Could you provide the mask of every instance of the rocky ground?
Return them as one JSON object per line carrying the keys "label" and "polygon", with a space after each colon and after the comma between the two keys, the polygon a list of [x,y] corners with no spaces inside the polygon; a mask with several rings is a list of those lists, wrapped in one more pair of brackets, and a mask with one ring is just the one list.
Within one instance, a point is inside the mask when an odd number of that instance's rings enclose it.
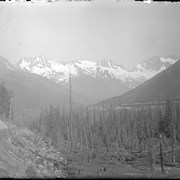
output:
{"label": "rocky ground", "polygon": [[66,165],[66,161],[60,153],[52,147],[47,142],[37,135],[36,135],[29,130],[25,128],[18,128],[11,123],[5,122],[0,120],[0,177],[24,178],[43,177],[65,177],[62,171],[62,167]]}

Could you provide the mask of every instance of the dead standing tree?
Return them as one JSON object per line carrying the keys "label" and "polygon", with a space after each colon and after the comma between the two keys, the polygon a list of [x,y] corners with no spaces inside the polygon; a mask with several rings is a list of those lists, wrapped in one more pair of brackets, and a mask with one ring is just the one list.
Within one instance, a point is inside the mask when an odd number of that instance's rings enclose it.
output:
{"label": "dead standing tree", "polygon": [[9,114],[9,118],[8,118],[11,122],[13,119],[12,115],[13,113],[13,99],[12,101],[13,96],[13,92],[11,90],[10,92],[10,103]]}
{"label": "dead standing tree", "polygon": [[171,122],[172,126],[171,124],[172,132],[171,130],[172,134],[172,165],[175,166],[175,151],[176,137],[176,131],[175,133],[176,129],[176,125],[177,117],[177,113],[174,106],[172,108],[172,124]]}
{"label": "dead standing tree", "polygon": [[160,140],[160,161],[162,173],[164,174],[165,170],[164,172],[164,162],[163,155],[162,142],[162,134],[159,134]]}
{"label": "dead standing tree", "polygon": [[148,130],[147,128],[148,133],[149,147],[148,153],[149,155],[149,160],[151,171],[152,172],[154,172],[155,168],[155,164],[154,153],[154,145],[153,141],[154,129],[153,124],[154,126],[153,122],[154,124],[154,113],[152,109],[151,108],[150,106],[148,109],[147,115],[148,121]]}

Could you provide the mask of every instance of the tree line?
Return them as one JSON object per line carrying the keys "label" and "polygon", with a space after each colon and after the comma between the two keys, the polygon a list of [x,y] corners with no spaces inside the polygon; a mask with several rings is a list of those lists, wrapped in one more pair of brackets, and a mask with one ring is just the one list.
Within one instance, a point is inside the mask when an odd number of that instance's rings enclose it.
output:
{"label": "tree line", "polygon": [[12,119],[13,117],[13,112],[12,108],[13,110],[12,99],[12,91],[8,90],[4,83],[2,82],[0,85],[0,115],[2,119]]}

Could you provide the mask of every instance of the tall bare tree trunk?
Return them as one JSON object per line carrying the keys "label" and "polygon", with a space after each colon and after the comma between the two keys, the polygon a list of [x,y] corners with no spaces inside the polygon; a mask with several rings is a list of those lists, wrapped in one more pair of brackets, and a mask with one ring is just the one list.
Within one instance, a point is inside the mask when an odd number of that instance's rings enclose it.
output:
{"label": "tall bare tree trunk", "polygon": [[149,160],[150,164],[151,172],[154,172],[155,168],[154,156],[153,151],[153,145],[151,136],[149,136]]}
{"label": "tall bare tree trunk", "polygon": [[88,135],[89,139],[88,137],[88,143],[91,150],[93,149],[92,137],[92,133],[91,132],[89,119],[90,115],[89,117],[89,111],[87,106],[87,117],[86,115],[87,119],[86,118],[87,122],[87,133],[89,136]]}
{"label": "tall bare tree trunk", "polygon": [[73,144],[72,140],[73,142],[72,137],[72,85],[71,76],[71,72],[70,67],[68,67],[69,69],[69,96],[70,94],[69,103],[69,122],[70,120],[69,125],[69,130],[70,144],[70,148],[72,149]]}
{"label": "tall bare tree trunk", "polygon": [[106,141],[106,144],[107,152],[109,152],[109,138],[108,129],[106,121],[105,114],[104,101],[103,102],[103,127]]}
{"label": "tall bare tree trunk", "polygon": [[10,103],[10,107],[9,116],[9,120],[12,120],[12,97],[11,95]]}
{"label": "tall bare tree trunk", "polygon": [[175,127],[177,116],[175,109],[176,108],[173,108],[172,113],[172,164],[175,165],[175,143],[176,139],[175,134]]}
{"label": "tall bare tree trunk", "polygon": [[[154,131],[155,127],[154,125],[155,117],[154,111],[151,109],[151,137],[153,138]],[[152,150],[152,164],[153,168],[152,166],[152,171],[156,170],[155,169],[155,161],[154,150],[154,146],[153,139],[151,139],[152,148],[151,152]]]}
{"label": "tall bare tree trunk", "polygon": [[162,141],[162,135],[160,133],[160,161],[162,173],[164,173],[164,168],[163,155]]}

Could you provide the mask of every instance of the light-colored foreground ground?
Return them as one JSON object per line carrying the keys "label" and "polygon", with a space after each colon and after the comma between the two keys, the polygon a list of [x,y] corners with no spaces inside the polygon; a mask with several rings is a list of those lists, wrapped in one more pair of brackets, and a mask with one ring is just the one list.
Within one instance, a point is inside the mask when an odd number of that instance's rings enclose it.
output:
{"label": "light-colored foreground ground", "polygon": [[66,163],[66,161],[59,152],[52,147],[48,145],[48,143],[41,138],[25,128],[18,128],[11,123],[4,122],[0,120],[0,177],[24,178],[45,177],[64,177],[62,172],[62,168]]}

